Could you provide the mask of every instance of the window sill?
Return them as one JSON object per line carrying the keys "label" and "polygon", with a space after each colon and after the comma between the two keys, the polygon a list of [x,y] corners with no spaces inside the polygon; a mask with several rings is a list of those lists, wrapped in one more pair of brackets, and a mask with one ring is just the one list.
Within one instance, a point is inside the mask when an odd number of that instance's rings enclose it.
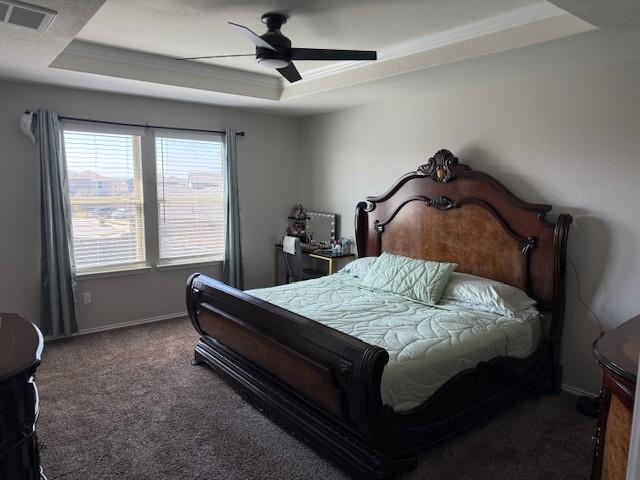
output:
{"label": "window sill", "polygon": [[78,273],[76,275],[77,280],[84,280],[98,278],[104,278],[143,274],[151,271],[152,267],[147,265],[143,265],[145,266],[129,267],[117,269],[112,269],[100,271],[94,271]]}
{"label": "window sill", "polygon": [[162,263],[157,265],[157,269],[161,271],[164,270],[183,269],[187,269],[191,267],[202,266],[209,266],[222,265],[223,261],[219,259],[196,258],[187,260]]}

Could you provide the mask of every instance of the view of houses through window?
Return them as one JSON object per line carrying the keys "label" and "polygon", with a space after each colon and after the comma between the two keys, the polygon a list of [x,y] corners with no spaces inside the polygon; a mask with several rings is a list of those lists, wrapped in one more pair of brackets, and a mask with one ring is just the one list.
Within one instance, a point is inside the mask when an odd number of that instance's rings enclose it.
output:
{"label": "view of houses through window", "polygon": [[142,158],[156,161],[157,199],[146,199],[158,204],[158,237],[150,240],[158,242],[159,263],[219,260],[224,255],[223,165],[223,140],[219,137],[184,138],[157,135],[155,152],[150,155],[143,155],[141,137],[137,135],[114,133],[100,133],[65,128],[64,142],[72,216],[73,246],[76,269],[80,273],[144,266],[148,263],[145,241],[145,227],[144,209]]}
{"label": "view of houses through window", "polygon": [[221,138],[180,138],[156,136],[156,166],[158,205],[159,249],[161,263],[200,257],[222,260],[224,252],[223,166],[223,144]]}
{"label": "view of houses through window", "polygon": [[79,273],[117,266],[128,266],[145,263],[145,249],[140,136],[64,130],[64,140],[68,177],[68,184],[72,213],[73,248],[76,268]]}

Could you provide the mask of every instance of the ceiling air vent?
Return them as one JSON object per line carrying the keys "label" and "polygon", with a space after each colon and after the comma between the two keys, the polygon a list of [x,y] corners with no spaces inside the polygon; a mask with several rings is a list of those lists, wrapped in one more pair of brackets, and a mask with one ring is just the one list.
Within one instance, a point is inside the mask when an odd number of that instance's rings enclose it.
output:
{"label": "ceiling air vent", "polygon": [[15,0],[0,0],[0,21],[15,25],[29,28],[43,32],[49,27],[57,14],[55,11],[42,7],[29,4]]}

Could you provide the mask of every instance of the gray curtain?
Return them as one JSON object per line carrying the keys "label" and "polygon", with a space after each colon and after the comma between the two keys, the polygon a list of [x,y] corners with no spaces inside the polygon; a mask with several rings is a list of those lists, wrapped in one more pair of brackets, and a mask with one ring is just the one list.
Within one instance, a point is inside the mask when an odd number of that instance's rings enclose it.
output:
{"label": "gray curtain", "polygon": [[236,129],[225,129],[226,142],[225,153],[226,151],[225,172],[225,222],[226,226],[225,243],[225,257],[223,265],[223,272],[224,282],[233,287],[240,289],[244,289],[243,280],[243,268],[241,248],[240,219],[240,213],[238,189],[237,162],[236,133]]}
{"label": "gray curtain", "polygon": [[75,272],[73,261],[71,225],[71,212],[68,192],[66,164],[62,146],[62,135],[58,117],[55,113],[44,110],[37,110],[35,117],[36,126],[35,130],[36,140],[39,148],[40,166],[41,224],[41,326],[46,336],[56,337],[67,336],[78,331],[77,325],[74,294]]}

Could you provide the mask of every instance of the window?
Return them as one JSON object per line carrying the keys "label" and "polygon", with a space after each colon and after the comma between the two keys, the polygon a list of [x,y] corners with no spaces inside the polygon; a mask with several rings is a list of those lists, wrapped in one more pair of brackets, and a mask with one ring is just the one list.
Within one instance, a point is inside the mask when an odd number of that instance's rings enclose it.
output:
{"label": "window", "polygon": [[145,264],[144,216],[141,165],[141,137],[136,135],[103,133],[64,129],[64,143],[68,173],[68,185],[71,204],[74,257],[78,274],[105,270],[140,266]]}
{"label": "window", "polygon": [[[224,258],[225,227],[223,159],[224,155],[224,136],[150,130],[148,141],[142,142],[143,129],[124,130],[119,127],[89,125],[69,121],[63,131],[71,208],[74,256],[78,275],[147,268],[149,263],[164,266],[220,261]],[[149,173],[144,190],[142,169]]]}
{"label": "window", "polygon": [[222,260],[224,255],[225,231],[223,185],[223,142],[221,137],[203,136],[186,137],[182,136],[156,135],[156,162],[158,209],[159,253],[160,263],[177,263],[193,260]]}

